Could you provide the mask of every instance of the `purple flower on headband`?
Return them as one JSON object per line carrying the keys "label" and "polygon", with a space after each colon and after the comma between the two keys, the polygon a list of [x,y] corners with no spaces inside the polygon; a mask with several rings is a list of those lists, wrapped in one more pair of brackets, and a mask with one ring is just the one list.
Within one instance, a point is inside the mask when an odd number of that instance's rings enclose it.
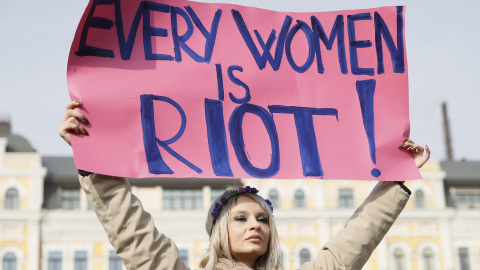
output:
{"label": "purple flower on headband", "polygon": [[269,206],[271,210],[272,214],[273,212],[273,207],[272,202],[268,199],[265,200],[265,201]]}
{"label": "purple flower on headband", "polygon": [[[215,205],[214,209],[213,209],[211,214],[214,220],[216,220],[218,218],[219,214],[222,204],[221,204],[217,202]],[[221,198],[226,200],[225,197],[223,197]]]}
{"label": "purple flower on headband", "polygon": [[[222,196],[222,197],[215,205],[211,213],[211,215],[213,218],[213,224],[215,224],[215,222],[218,218],[220,213],[221,207],[231,198],[240,194],[245,193],[253,193],[255,194],[259,192],[256,188],[248,186],[244,187],[240,187],[228,197]],[[266,201],[273,213],[273,208],[271,202],[267,199]]]}
{"label": "purple flower on headband", "polygon": [[246,186],[245,188],[241,187],[240,186],[237,190],[238,194],[247,193],[256,193],[254,194],[258,193],[258,190],[255,188],[249,187],[251,186]]}

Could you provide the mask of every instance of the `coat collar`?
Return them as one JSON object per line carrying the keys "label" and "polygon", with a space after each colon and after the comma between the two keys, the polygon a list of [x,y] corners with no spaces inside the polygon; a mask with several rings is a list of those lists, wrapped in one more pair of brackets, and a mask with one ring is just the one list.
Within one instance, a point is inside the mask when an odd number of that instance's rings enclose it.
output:
{"label": "coat collar", "polygon": [[234,269],[235,270],[253,270],[244,264],[239,262],[232,261],[224,258],[220,258],[214,267],[214,270]]}

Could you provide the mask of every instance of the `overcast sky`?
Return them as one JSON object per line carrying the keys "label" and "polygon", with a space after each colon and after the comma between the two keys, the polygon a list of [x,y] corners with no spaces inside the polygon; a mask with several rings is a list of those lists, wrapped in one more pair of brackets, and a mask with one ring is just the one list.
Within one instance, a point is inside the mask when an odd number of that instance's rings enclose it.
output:
{"label": "overcast sky", "polygon": [[[432,150],[434,158],[445,159],[444,137],[442,124],[441,103],[446,100],[448,106],[454,155],[455,159],[480,160],[480,103],[480,93],[475,74],[480,74],[480,68],[478,64],[480,60],[480,22],[477,14],[480,9],[480,1],[469,0],[457,1],[446,0],[428,1],[389,1],[355,0],[332,1],[320,0],[311,1],[269,0],[245,1],[232,0],[228,1],[203,1],[212,2],[233,3],[270,9],[280,11],[325,11],[366,8],[395,5],[406,5],[406,42],[409,72],[411,137],[421,144],[428,144]],[[88,1],[84,0],[56,0],[42,1],[27,0],[23,1],[0,1],[0,116],[8,116],[11,120],[13,132],[27,138],[35,149],[45,156],[60,155],[71,155],[71,149],[57,136],[57,129],[63,115],[65,106],[69,101],[66,82],[66,68],[69,49],[78,23],[83,13]]]}

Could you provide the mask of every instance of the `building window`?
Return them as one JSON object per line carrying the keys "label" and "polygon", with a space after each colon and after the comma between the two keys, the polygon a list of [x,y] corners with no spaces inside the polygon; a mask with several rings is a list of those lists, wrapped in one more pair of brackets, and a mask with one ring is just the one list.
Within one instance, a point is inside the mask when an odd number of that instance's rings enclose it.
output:
{"label": "building window", "polygon": [[458,192],[455,196],[456,200],[456,207],[459,208],[479,209],[480,207],[480,193],[472,193],[464,192],[466,193],[461,193],[457,191]]}
{"label": "building window", "polygon": [[87,268],[87,252],[83,251],[77,251],[76,253],[75,251],[74,264],[74,270],[86,270]]}
{"label": "building window", "polygon": [[201,189],[163,189],[163,205],[164,209],[202,209],[202,197],[203,197]]}
{"label": "building window", "polygon": [[294,207],[297,208],[305,208],[305,203],[304,192],[301,190],[299,189],[295,191],[294,196]]}
{"label": "building window", "polygon": [[425,199],[424,192],[421,190],[416,190],[415,193],[415,198],[414,200],[415,208],[425,208]]}
{"label": "building window", "polygon": [[400,248],[396,248],[394,251],[394,269],[397,270],[405,270],[405,256],[404,251]]}
{"label": "building window", "polygon": [[188,265],[188,250],[182,249],[180,249],[179,252],[179,257],[180,261],[182,261],[187,267]]}
{"label": "building window", "polygon": [[62,270],[61,261],[62,263],[62,257],[61,252],[49,252],[48,259],[48,270]]}
{"label": "building window", "polygon": [[429,248],[425,248],[423,251],[423,255],[422,253],[423,259],[424,269],[427,270],[434,270],[434,266],[433,253],[431,249]]}
{"label": "building window", "polygon": [[339,207],[342,208],[352,208],[353,206],[353,190],[351,189],[339,189]]}
{"label": "building window", "polygon": [[459,248],[458,251],[459,254],[460,270],[470,270],[469,256],[468,249],[469,248]]}
{"label": "building window", "polygon": [[16,256],[12,253],[10,252],[6,254],[5,255],[3,258],[3,269],[6,270],[16,270]]}
{"label": "building window", "polygon": [[79,189],[65,188],[63,188],[61,194],[61,208],[64,209],[79,209],[79,200],[80,202],[79,193]]}
{"label": "building window", "polygon": [[277,190],[275,189],[271,189],[268,194],[268,198],[271,202],[274,209],[280,207],[279,202],[279,195]]}
{"label": "building window", "polygon": [[14,188],[9,188],[6,193],[5,204],[5,208],[8,209],[17,209],[19,208],[19,204],[18,191]]}
{"label": "building window", "polygon": [[109,270],[121,270],[122,268],[122,263],[120,258],[116,253],[115,251],[110,251],[109,254]]}
{"label": "building window", "polygon": [[307,249],[302,249],[300,252],[300,265],[304,265],[303,264],[310,261],[311,260],[310,253]]}

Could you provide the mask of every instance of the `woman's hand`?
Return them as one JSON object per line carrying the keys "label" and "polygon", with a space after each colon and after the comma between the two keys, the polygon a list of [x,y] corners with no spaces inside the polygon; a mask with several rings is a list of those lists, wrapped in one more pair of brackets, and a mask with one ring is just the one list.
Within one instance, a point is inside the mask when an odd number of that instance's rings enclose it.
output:
{"label": "woman's hand", "polygon": [[88,119],[80,112],[74,109],[83,105],[80,101],[72,101],[67,105],[66,109],[66,113],[59,128],[58,133],[70,146],[71,143],[70,133],[89,135],[86,128],[80,123],[89,124]]}
{"label": "woman's hand", "polygon": [[420,145],[414,143],[411,139],[407,138],[405,138],[400,146],[399,144],[399,148],[402,148],[407,150],[411,152],[414,158],[416,164],[418,168],[421,168],[428,160],[430,156],[430,149],[426,145],[424,149],[424,147]]}

